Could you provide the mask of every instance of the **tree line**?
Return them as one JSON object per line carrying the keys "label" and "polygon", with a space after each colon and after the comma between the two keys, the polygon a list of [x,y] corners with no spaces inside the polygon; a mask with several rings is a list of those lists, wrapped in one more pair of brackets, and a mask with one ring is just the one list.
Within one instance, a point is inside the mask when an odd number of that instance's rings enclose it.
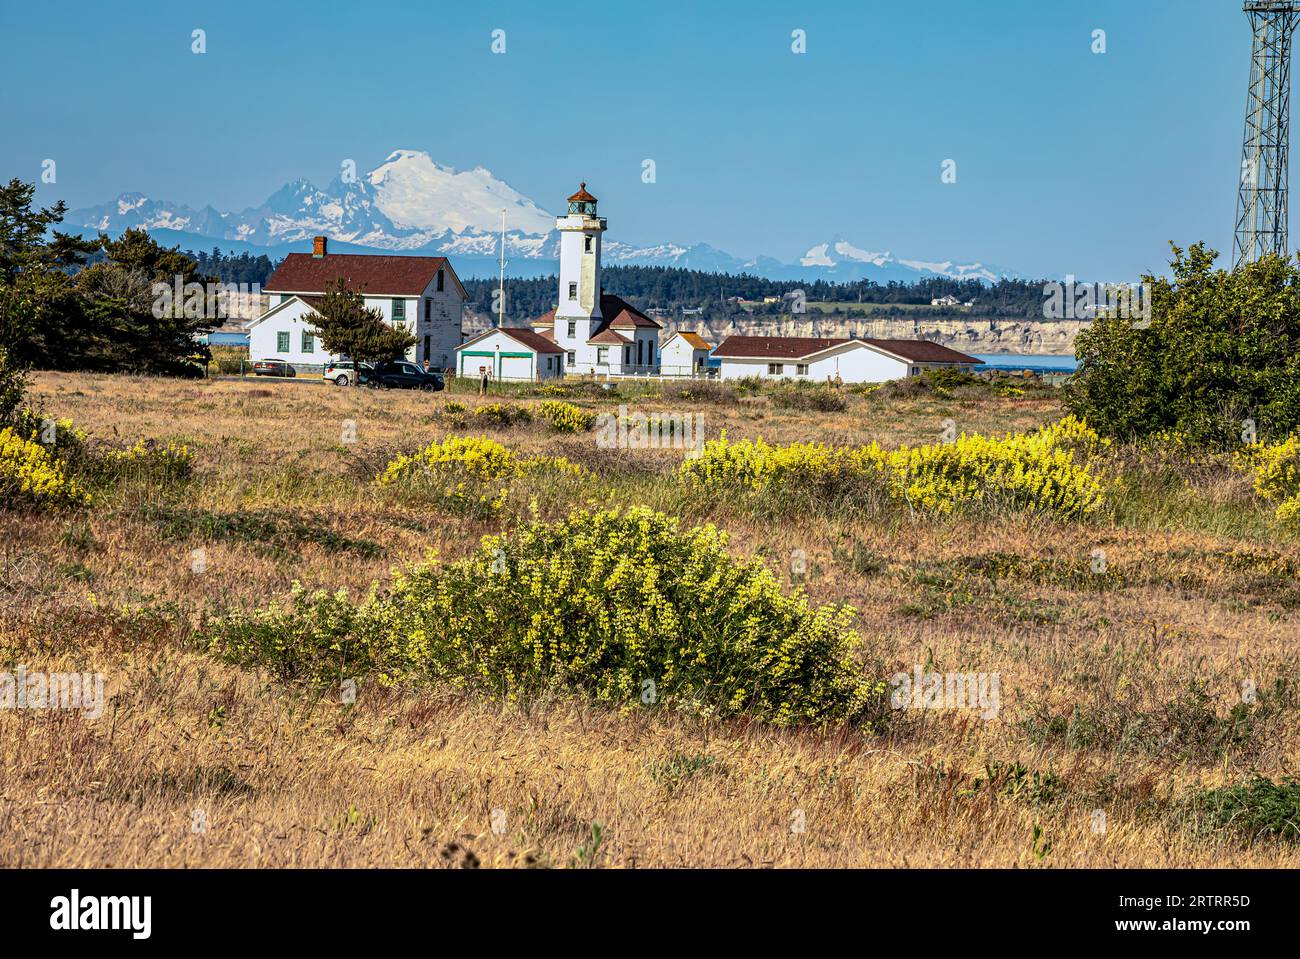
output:
{"label": "tree line", "polygon": [[[613,266],[601,270],[604,291],[619,295],[641,310],[662,309],[679,316],[682,309],[699,310],[706,320],[746,316],[777,316],[791,312],[790,296],[802,291],[805,302],[833,302],[845,316],[878,314],[880,306],[901,305],[916,307],[908,315],[947,317],[975,315],[1023,320],[1043,320],[1043,282],[1005,279],[991,285],[973,279],[923,278],[910,283],[891,281],[883,284],[870,280],[847,282],[772,280],[747,274],[728,274],[669,267]],[[557,276],[507,280],[505,312],[508,321],[519,322],[539,316],[556,306]],[[494,316],[498,281],[494,279],[464,280],[471,309]],[[975,304],[973,309],[930,306],[932,300],[948,296]]]}

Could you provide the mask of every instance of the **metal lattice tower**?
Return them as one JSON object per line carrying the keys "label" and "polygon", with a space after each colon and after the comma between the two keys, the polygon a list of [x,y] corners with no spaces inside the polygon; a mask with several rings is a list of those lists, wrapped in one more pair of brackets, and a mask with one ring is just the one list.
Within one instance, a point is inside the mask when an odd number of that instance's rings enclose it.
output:
{"label": "metal lattice tower", "polygon": [[1270,252],[1288,257],[1288,171],[1291,38],[1300,18],[1300,0],[1246,0],[1244,7],[1252,28],[1252,58],[1239,185],[1234,246],[1234,266],[1253,261]]}

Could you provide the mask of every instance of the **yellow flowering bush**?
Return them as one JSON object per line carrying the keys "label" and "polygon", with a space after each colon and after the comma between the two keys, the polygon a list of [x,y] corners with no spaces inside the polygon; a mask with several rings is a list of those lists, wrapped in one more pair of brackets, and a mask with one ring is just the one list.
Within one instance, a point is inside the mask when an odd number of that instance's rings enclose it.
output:
{"label": "yellow flowering bush", "polygon": [[165,443],[142,440],[127,448],[110,450],[97,457],[92,469],[95,474],[111,480],[127,478],[142,479],[160,483],[188,480],[193,474],[195,456],[187,445],[169,441]]}
{"label": "yellow flowering bush", "polygon": [[726,537],[711,525],[685,530],[664,514],[640,508],[577,512],[558,523],[531,522],[509,535],[485,537],[477,554],[450,565],[423,564],[398,574],[389,588],[353,605],[344,594],[295,592],[291,606],[219,620],[211,636],[213,649],[235,662],[273,666],[285,678],[337,682],[338,677],[370,671],[386,682],[420,679],[511,700],[547,689],[578,691],[625,710],[666,706],[714,717],[748,714],[782,725],[844,721],[871,723],[887,714],[887,684],[870,678],[854,655],[860,640],[851,628],[852,609],[810,606],[802,593],[785,596],[775,575],[759,559],[738,560],[725,551]]}
{"label": "yellow flowering bush", "polygon": [[555,475],[587,476],[585,469],[562,457],[520,456],[505,446],[485,437],[466,437],[452,436],[440,442],[434,442],[413,454],[402,454],[393,459],[375,479],[380,486],[401,488],[429,495],[448,509],[482,515],[494,513],[504,505],[511,481],[526,474],[545,472]]}
{"label": "yellow flowering bush", "polygon": [[1300,433],[1293,433],[1284,440],[1276,444],[1257,443],[1251,444],[1234,453],[1234,464],[1238,469],[1253,473],[1255,492],[1266,500],[1277,503],[1276,517],[1286,523],[1300,522]]}
{"label": "yellow flowering bush", "polygon": [[23,436],[11,427],[0,428],[0,501],[20,501],[39,506],[68,506],[90,504],[91,495],[66,476],[64,464],[42,445]]}
{"label": "yellow flowering bush", "polygon": [[538,416],[555,432],[573,433],[586,432],[592,429],[596,418],[595,414],[584,410],[573,404],[555,400],[546,400],[537,407]]}
{"label": "yellow flowering bush", "polygon": [[1103,505],[1108,487],[1104,479],[1092,472],[1091,463],[1109,444],[1079,420],[1069,417],[1034,432],[996,437],[963,434],[950,443],[936,443],[887,451],[874,443],[867,447],[847,448],[805,443],[773,448],[761,440],[732,443],[725,436],[707,443],[699,456],[685,460],[679,468],[680,477],[713,490],[740,489],[757,492],[811,489],[850,495],[883,487],[891,499],[923,512],[946,514],[976,507],[1009,507],[1072,517],[1093,513]]}
{"label": "yellow flowering bush", "polygon": [[503,428],[532,421],[532,415],[526,407],[517,405],[497,402],[479,407],[474,412],[475,419],[484,421]]}

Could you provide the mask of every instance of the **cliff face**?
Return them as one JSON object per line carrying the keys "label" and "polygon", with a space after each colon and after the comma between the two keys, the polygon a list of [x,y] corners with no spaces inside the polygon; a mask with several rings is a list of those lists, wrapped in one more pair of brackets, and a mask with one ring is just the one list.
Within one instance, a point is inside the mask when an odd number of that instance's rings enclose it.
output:
{"label": "cliff face", "polygon": [[1069,320],[1046,322],[1015,321],[969,318],[912,320],[900,317],[885,319],[851,319],[822,317],[815,313],[792,317],[741,319],[729,322],[702,323],[692,327],[688,324],[670,323],[669,328],[696,328],[713,344],[730,335],[749,335],[843,337],[894,339],[926,339],[969,353],[995,353],[1000,352],[1072,355],[1075,336],[1089,325],[1086,321]]}
{"label": "cliff face", "polygon": [[[888,318],[845,318],[809,313],[797,316],[750,318],[743,317],[722,321],[683,323],[678,319],[665,321],[665,329],[696,329],[714,346],[728,335],[748,335],[875,338],[888,339],[926,339],[969,353],[1025,353],[1072,356],[1075,336],[1089,325],[1086,321],[1070,320],[1030,322],[968,317],[949,319],[910,319],[903,316]],[[491,324],[487,317],[466,310],[464,328],[467,335],[480,332]]]}

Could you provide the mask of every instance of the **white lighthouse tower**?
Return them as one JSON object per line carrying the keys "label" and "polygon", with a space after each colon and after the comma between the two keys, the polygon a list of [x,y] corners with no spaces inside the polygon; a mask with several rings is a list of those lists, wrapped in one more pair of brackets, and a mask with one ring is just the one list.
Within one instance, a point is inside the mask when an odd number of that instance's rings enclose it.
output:
{"label": "white lighthouse tower", "polygon": [[597,199],[586,191],[585,181],[577,192],[568,198],[568,213],[557,218],[556,226],[560,236],[559,288],[556,308],[531,322],[533,331],[563,349],[561,372],[597,376],[656,375],[659,371],[658,339],[660,324],[617,295],[601,293],[601,244],[607,221],[597,215]]}
{"label": "white lighthouse tower", "polygon": [[560,234],[560,256],[559,287],[554,332],[555,343],[574,355],[576,368],[573,372],[586,371],[592,363],[594,350],[588,344],[602,322],[600,277],[602,236],[606,228],[606,219],[597,216],[597,199],[587,192],[583,181],[578,192],[568,197],[568,214],[557,217],[556,226]]}

